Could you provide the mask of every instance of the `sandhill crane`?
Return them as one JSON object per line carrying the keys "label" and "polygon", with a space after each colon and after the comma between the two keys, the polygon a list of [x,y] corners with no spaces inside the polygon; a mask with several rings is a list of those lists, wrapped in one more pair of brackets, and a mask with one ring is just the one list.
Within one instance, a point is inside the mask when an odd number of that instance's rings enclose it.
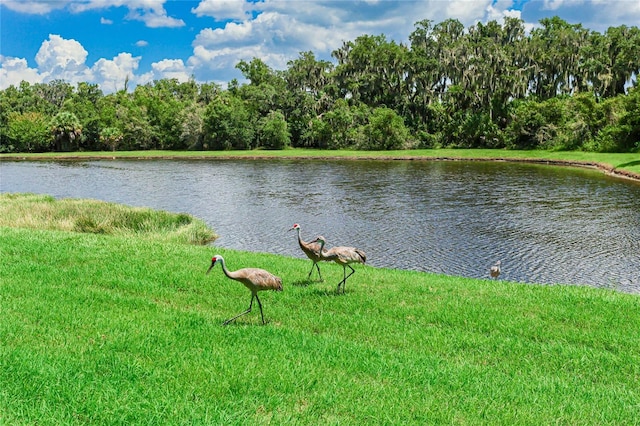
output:
{"label": "sandhill crane", "polygon": [[299,246],[306,255],[313,263],[312,267],[308,275],[308,279],[310,278],[313,272],[314,268],[317,269],[318,274],[321,282],[322,278],[318,264],[321,259],[320,256],[320,244],[313,242],[306,242],[302,240],[301,235],[301,229],[300,225],[296,223],[288,231],[296,230],[298,239]]}
{"label": "sandhill crane", "polygon": [[245,311],[234,317],[225,321],[222,325],[226,325],[241,316],[251,312],[254,298],[258,301],[262,319],[262,323],[265,324],[262,306],[257,293],[260,291],[268,290],[283,291],[281,278],[276,276],[265,270],[257,268],[245,268],[234,271],[229,271],[226,267],[223,257],[219,255],[215,255],[212,259],[211,265],[207,271],[207,275],[210,272],[217,262],[221,263],[224,274],[229,278],[241,282],[252,292],[252,296],[249,308]]}
{"label": "sandhill crane", "polygon": [[501,261],[497,261],[490,269],[490,276],[497,279],[499,276],[501,272]]}
{"label": "sandhill crane", "polygon": [[[317,242],[320,246],[320,258],[324,261],[333,261],[343,266],[343,280],[339,282],[336,290],[338,293],[342,284],[342,291],[344,294],[346,281],[355,271],[350,265],[352,263],[360,263],[365,264],[366,260],[366,255],[362,250],[352,247],[334,247],[328,250],[324,251],[324,245],[327,243],[323,236],[319,236],[312,242]],[[350,274],[346,275],[346,269],[348,266],[351,270]]]}

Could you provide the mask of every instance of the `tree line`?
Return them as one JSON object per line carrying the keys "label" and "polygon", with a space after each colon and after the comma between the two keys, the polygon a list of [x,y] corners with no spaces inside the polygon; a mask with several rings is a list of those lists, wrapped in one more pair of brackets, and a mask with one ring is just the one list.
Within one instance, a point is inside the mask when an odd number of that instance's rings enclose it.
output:
{"label": "tree line", "polygon": [[522,20],[513,18],[465,27],[453,18],[436,24],[428,19],[416,23],[407,43],[398,43],[381,35],[363,35],[331,52],[335,62],[316,59],[314,52],[303,52],[283,70],[273,70],[258,58],[239,62],[237,66],[247,82],[240,84],[235,78],[225,88],[213,83],[180,82],[174,79],[163,79],[128,90],[126,81],[122,90],[105,95],[97,85],[83,82],[74,87],[63,80],[34,84],[26,82],[0,91],[0,152],[33,152],[89,150],[211,150],[300,147],[377,150],[442,147],[532,149],[578,149],[608,152],[640,150],[640,91],[636,80],[640,70],[640,30],[636,27],[611,27],[603,34],[555,17],[542,19],[539,27],[527,34]]}

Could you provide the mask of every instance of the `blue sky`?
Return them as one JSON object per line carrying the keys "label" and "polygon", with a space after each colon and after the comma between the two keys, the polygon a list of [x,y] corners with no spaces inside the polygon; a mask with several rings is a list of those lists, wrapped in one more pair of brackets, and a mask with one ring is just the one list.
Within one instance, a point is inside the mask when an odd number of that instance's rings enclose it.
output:
{"label": "blue sky", "polygon": [[300,52],[312,50],[318,59],[331,60],[331,51],[363,34],[385,34],[389,40],[405,41],[418,20],[430,19],[437,23],[449,18],[456,18],[466,25],[513,16],[523,19],[528,28],[534,27],[540,19],[557,15],[571,23],[579,23],[592,30],[603,32],[610,26],[640,26],[640,0],[350,0],[297,1],[282,0],[0,0],[0,90],[24,80],[34,83],[62,79],[73,84],[83,81],[99,84],[106,94],[122,88],[127,78],[131,87],[161,78],[176,78],[184,82],[192,76],[199,82],[214,82],[224,85],[233,78],[243,78],[235,66],[239,60],[259,57],[274,69],[285,69],[287,61],[297,58]]}

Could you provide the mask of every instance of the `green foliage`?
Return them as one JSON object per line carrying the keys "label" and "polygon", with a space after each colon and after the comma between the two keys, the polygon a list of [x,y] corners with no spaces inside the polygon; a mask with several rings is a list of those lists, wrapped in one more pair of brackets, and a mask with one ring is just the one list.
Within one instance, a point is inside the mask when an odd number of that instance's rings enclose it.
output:
{"label": "green foliage", "polygon": [[509,147],[520,149],[531,149],[539,147],[546,149],[553,148],[553,144],[557,142],[559,134],[561,129],[566,123],[567,118],[566,103],[559,98],[553,98],[542,102],[538,102],[534,100],[527,100],[519,102],[515,105],[512,119],[505,132],[507,142]]}
{"label": "green foliage", "polygon": [[5,140],[0,151],[13,152],[43,152],[49,150],[52,143],[52,137],[50,127],[50,118],[40,113],[34,112],[29,112],[23,113],[11,112],[8,118],[8,126]]}
{"label": "green foliage", "polygon": [[628,97],[624,99],[625,106],[624,113],[620,119],[620,123],[625,126],[628,130],[626,137],[620,140],[622,145],[620,148],[622,151],[631,150],[640,151],[640,87],[637,86],[631,89],[630,89]]}
{"label": "green foliage", "polygon": [[369,118],[369,122],[364,128],[365,141],[361,149],[374,150],[394,150],[407,148],[411,142],[409,131],[404,125],[403,119],[393,110],[389,108],[375,108]]}
{"label": "green foliage", "polygon": [[82,132],[79,143],[79,148],[90,150],[100,149],[100,137],[101,131],[99,109],[99,102],[104,95],[97,85],[82,82],[78,84],[77,89],[64,104],[63,110],[73,113],[78,118]]}
{"label": "green foliage", "polygon": [[[261,59],[242,60],[236,65],[247,81],[232,80],[224,91],[217,84],[164,79],[114,93],[104,95],[97,85],[80,82],[76,88],[61,80],[35,84],[25,83],[0,91],[0,152],[46,150],[96,150],[105,148],[122,150],[251,149],[285,147],[383,149],[426,147],[460,147],[511,148],[563,150],[571,149],[632,152],[640,147],[637,90],[630,86],[640,73],[640,28],[623,26],[610,27],[602,34],[554,17],[542,19],[540,25],[527,34],[522,19],[512,18],[467,26],[452,18],[436,24],[428,20],[418,21],[406,44],[387,39],[385,35],[360,35],[332,52],[335,63],[316,59],[314,52],[303,52],[283,70],[273,70]],[[67,121],[54,132],[54,144],[46,145],[38,135],[36,117],[53,117],[63,112],[75,115],[79,123]],[[122,138],[106,147],[104,139],[106,129],[118,129]],[[285,123],[273,119],[275,112],[281,113]],[[394,125],[391,110],[399,118]],[[403,126],[412,136],[405,136]]]}
{"label": "green foliage", "polygon": [[204,108],[198,104],[192,104],[187,106],[179,112],[180,132],[180,145],[189,149],[202,149],[203,132],[204,124]]}
{"label": "green foliage", "polygon": [[79,140],[82,134],[82,127],[78,119],[75,114],[67,111],[61,111],[52,118],[51,123],[51,131],[54,138],[56,151],[71,151],[79,149]]}
{"label": "green foliage", "polygon": [[104,127],[100,133],[100,141],[104,146],[112,151],[116,151],[116,149],[123,140],[123,134],[118,128],[114,127]]}
{"label": "green foliage", "polygon": [[266,117],[261,120],[259,124],[259,145],[264,148],[271,149],[284,149],[290,145],[290,134],[288,130],[288,126],[283,114],[278,111],[273,111]]}
{"label": "green foliage", "polygon": [[[185,123],[181,120],[185,118],[184,111],[189,108],[194,109],[197,96],[197,87],[194,82],[180,83],[175,79],[164,79],[142,86],[137,86],[133,93],[134,103],[145,111],[151,129],[152,145],[159,149],[185,149],[197,142],[198,138],[184,138]],[[188,126],[193,127],[195,123],[191,122]]]}
{"label": "green foliage", "polygon": [[221,150],[236,149],[242,150],[251,148],[254,141],[255,131],[255,127],[251,116],[243,101],[237,97],[230,94],[222,94],[212,101],[208,106],[206,110],[203,122],[204,134],[204,143],[203,147],[206,149]]}

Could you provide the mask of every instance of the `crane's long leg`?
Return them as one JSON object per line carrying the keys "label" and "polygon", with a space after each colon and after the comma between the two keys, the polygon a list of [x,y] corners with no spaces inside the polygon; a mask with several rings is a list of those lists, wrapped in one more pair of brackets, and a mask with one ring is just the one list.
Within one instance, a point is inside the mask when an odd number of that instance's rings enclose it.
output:
{"label": "crane's long leg", "polygon": [[[348,264],[344,265],[343,266],[343,280],[338,284],[337,293],[340,289],[341,284],[342,286],[342,291],[344,294],[345,290],[345,288],[346,280],[356,271]],[[347,276],[346,274],[346,267],[350,267],[351,271]]]}
{"label": "crane's long leg", "polygon": [[312,274],[314,270],[314,268],[317,269],[320,280],[321,281],[323,281],[318,264],[317,263],[313,263],[312,267],[308,275],[308,279],[310,279]]}
{"label": "crane's long leg", "polygon": [[[257,294],[253,294],[251,300],[249,308],[245,311],[227,320],[223,323],[223,325],[227,325],[239,317],[247,314],[251,312],[252,308],[252,303],[255,296],[257,299]],[[261,312],[262,314],[262,309],[261,305],[260,306]],[[260,304],[260,302],[258,298],[258,303]],[[263,322],[264,324],[264,320],[263,318]]]}
{"label": "crane's long leg", "polygon": [[262,306],[257,294],[256,292],[255,297],[258,302],[259,307],[260,309],[262,320],[263,326],[265,323],[263,312]]}

